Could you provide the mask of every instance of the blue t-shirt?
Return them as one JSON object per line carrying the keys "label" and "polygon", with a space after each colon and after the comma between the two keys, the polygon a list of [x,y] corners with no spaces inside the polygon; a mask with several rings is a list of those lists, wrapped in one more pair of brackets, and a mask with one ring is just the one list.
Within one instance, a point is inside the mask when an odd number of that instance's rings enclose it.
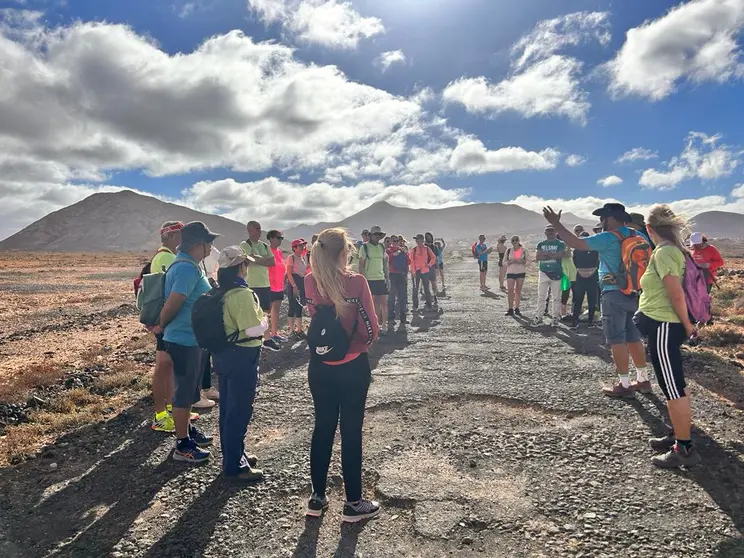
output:
{"label": "blue t-shirt", "polygon": [[443,248],[440,246],[435,246],[436,250],[435,251],[436,258],[438,264],[443,264]]}
{"label": "blue t-shirt", "polygon": [[[602,233],[584,238],[590,249],[599,253],[599,275],[600,279],[606,275],[616,275],[622,263],[621,242],[613,232],[602,232]],[[626,227],[622,227],[616,230],[625,238],[630,235],[632,229]],[[619,289],[618,285],[608,284],[602,284],[602,291],[610,291]],[[634,232],[648,241],[647,236],[638,231]]]}
{"label": "blue t-shirt", "polygon": [[201,295],[209,291],[211,287],[202,270],[194,259],[184,252],[179,252],[176,259],[189,259],[196,265],[186,262],[173,262],[166,275],[164,293],[165,301],[173,291],[187,297],[184,303],[176,316],[166,327],[164,331],[164,341],[190,347],[198,346],[191,323],[191,314],[194,303]]}
{"label": "blue t-shirt", "polygon": [[477,259],[482,262],[488,261],[488,251],[487,253],[488,248],[485,243],[477,243],[475,247],[475,251]]}

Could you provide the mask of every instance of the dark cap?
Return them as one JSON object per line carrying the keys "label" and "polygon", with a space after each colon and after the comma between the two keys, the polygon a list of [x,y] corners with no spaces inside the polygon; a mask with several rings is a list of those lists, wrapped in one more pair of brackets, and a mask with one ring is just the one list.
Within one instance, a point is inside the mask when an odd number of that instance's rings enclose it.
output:
{"label": "dark cap", "polygon": [[194,221],[186,224],[181,231],[181,241],[180,250],[187,250],[200,243],[211,243],[220,235],[209,230],[203,222],[199,221]]}
{"label": "dark cap", "polygon": [[631,217],[626,210],[625,205],[618,203],[606,203],[603,207],[594,211],[593,215],[600,217],[612,217],[624,223],[631,223]]}

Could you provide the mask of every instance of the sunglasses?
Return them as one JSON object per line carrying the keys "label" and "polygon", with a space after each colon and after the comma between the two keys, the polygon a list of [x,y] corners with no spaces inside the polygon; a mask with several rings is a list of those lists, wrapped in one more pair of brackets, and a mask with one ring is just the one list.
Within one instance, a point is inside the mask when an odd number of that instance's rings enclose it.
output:
{"label": "sunglasses", "polygon": [[284,240],[284,237],[282,236],[277,236],[272,238],[275,238],[273,239]]}

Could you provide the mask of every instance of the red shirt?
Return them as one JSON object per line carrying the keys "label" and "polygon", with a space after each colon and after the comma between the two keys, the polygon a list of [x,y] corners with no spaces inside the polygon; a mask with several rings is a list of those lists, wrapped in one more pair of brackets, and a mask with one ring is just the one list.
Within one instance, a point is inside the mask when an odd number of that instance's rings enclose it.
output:
{"label": "red shirt", "polygon": [[708,245],[698,249],[692,249],[692,254],[694,261],[698,264],[709,264],[709,267],[704,269],[706,278],[709,284],[713,284],[718,270],[724,265],[724,261],[719,251],[713,245]]}
{"label": "red shirt", "polygon": [[[379,334],[379,324],[368,282],[364,276],[356,273],[349,273],[345,277],[345,297],[357,299],[361,302],[361,308],[349,312],[341,318],[341,322],[347,333],[351,335],[355,322],[357,326],[352,338],[348,355],[368,352],[369,347]],[[333,305],[331,300],[320,296],[315,279],[310,272],[305,279],[305,291],[308,310],[311,317],[315,315],[316,306]]]}

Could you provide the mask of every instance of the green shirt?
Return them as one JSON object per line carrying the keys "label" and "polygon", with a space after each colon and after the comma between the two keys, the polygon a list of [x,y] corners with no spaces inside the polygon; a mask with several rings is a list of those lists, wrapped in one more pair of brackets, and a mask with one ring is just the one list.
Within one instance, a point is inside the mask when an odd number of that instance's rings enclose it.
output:
{"label": "green shirt", "polygon": [[381,281],[386,279],[384,271],[384,263],[385,251],[384,246],[380,243],[374,245],[367,243],[360,248],[359,257],[361,260],[365,260],[364,275],[368,281]]}
{"label": "green shirt", "polygon": [[[246,276],[246,281],[249,286],[253,288],[270,288],[269,268],[258,264],[249,264]],[[244,253],[251,256],[264,257],[272,256],[269,246],[265,243],[261,241],[252,242],[246,241],[242,241],[240,246]]]}
{"label": "green shirt", "polygon": [[675,246],[669,245],[664,245],[656,248],[652,255],[649,266],[641,279],[641,285],[642,291],[639,303],[639,310],[649,317],[660,322],[681,323],[674,310],[667,291],[664,285],[663,278],[669,275],[682,279],[685,268],[685,257],[682,251]]}
{"label": "green shirt", "polygon": [[[537,250],[539,251],[557,254],[566,250],[566,246],[564,242],[557,240],[543,240],[537,244]],[[539,271],[546,273],[558,273],[562,274],[563,270],[562,265],[561,258],[556,255],[556,259],[550,260],[541,260],[539,263]]]}
{"label": "green shirt", "polygon": [[153,258],[151,262],[151,272],[156,273],[165,272],[171,265],[177,256],[167,247],[161,247],[158,252]]}
{"label": "green shirt", "polygon": [[[260,325],[264,315],[252,290],[244,288],[238,288],[229,290],[225,295],[223,301],[223,320],[225,331],[228,336],[234,334],[235,331],[240,331],[240,340],[246,337],[245,330]],[[236,343],[238,346],[247,347],[260,347],[262,344],[262,339]]]}

